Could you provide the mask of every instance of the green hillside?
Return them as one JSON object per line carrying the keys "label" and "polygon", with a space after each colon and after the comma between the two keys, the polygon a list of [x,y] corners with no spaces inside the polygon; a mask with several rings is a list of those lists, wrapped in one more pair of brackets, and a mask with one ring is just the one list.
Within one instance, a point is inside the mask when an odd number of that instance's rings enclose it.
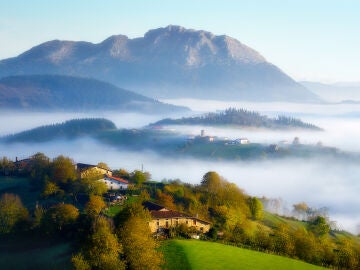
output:
{"label": "green hillside", "polygon": [[229,269],[255,270],[260,269],[273,270],[289,270],[293,269],[300,270],[305,270],[326,269],[321,267],[309,264],[289,258],[268,254],[217,243],[194,240],[171,240],[164,242],[162,248],[166,261],[165,269],[224,269],[231,270]]}
{"label": "green hillside", "polygon": [[92,119],[77,119],[69,120],[63,123],[56,124],[43,126],[39,127],[2,138],[7,142],[42,142],[54,140],[59,139],[74,139],[81,136],[88,136],[95,135],[102,131],[115,130],[116,128],[114,123],[106,119],[98,118]]}
{"label": "green hillside", "polygon": [[239,109],[229,108],[222,112],[208,113],[203,115],[192,117],[176,119],[164,119],[152,124],[152,126],[165,125],[196,125],[219,126],[246,127],[258,128],[279,129],[305,129],[318,131],[322,130],[322,129],[312,124],[304,122],[299,119],[294,118],[285,116],[279,116],[275,118],[271,118],[267,116],[261,114],[257,112],[250,111],[243,109]]}

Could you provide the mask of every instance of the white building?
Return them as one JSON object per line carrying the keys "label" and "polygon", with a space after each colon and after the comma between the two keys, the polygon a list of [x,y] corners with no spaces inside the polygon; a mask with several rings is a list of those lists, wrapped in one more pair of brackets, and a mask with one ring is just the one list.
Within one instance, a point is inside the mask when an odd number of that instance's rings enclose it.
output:
{"label": "white building", "polygon": [[104,177],[105,178],[98,180],[103,182],[107,185],[108,189],[115,190],[119,190],[119,189],[123,190],[124,189],[128,189],[129,182],[126,180],[121,178],[115,177],[109,175],[105,175]]}
{"label": "white building", "polygon": [[236,139],[236,142],[239,144],[250,144],[250,141],[246,138],[238,138],[240,139]]}

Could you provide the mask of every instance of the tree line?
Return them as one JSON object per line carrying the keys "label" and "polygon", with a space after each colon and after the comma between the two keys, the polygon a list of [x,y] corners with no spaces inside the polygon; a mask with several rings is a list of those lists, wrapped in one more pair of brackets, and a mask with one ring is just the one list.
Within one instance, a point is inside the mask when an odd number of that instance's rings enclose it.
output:
{"label": "tree line", "polygon": [[300,128],[316,130],[321,130],[320,128],[310,123],[307,123],[295,118],[286,116],[279,116],[275,118],[271,118],[254,111],[242,109],[229,108],[222,112],[208,113],[200,116],[177,119],[164,119],[157,122],[151,125],[232,125],[248,127],[257,127],[272,128],[276,129],[281,128]]}
{"label": "tree line", "polygon": [[157,122],[152,125],[232,125],[248,127],[255,127],[272,128],[276,129],[281,128],[300,128],[316,130],[321,130],[320,128],[312,124],[304,122],[298,119],[292,117],[284,116],[279,116],[275,118],[271,118],[254,111],[250,111],[243,109],[229,108],[222,112],[208,113],[203,115],[192,117],[185,117],[178,119],[164,119]]}

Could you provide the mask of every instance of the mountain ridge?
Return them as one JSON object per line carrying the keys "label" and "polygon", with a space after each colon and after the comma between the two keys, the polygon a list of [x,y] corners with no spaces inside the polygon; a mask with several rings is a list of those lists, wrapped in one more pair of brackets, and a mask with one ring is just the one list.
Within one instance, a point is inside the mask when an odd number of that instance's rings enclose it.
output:
{"label": "mountain ridge", "polygon": [[189,109],[164,103],[124,89],[119,88],[109,83],[93,79],[59,75],[24,75],[22,76],[11,76],[0,79],[0,108],[10,110],[41,111],[104,111],[108,110],[152,113],[163,112],[176,112],[189,110]]}
{"label": "mountain ridge", "polygon": [[166,27],[150,30],[141,37],[131,39],[124,35],[114,35],[97,44],[83,41],[67,41],[55,40],[46,42],[32,48],[16,57],[0,61],[0,77],[14,75],[37,74],[54,74],[91,77],[113,83],[120,87],[132,90],[140,94],[156,98],[204,98],[228,100],[277,101],[310,102],[319,102],[321,99],[296,82],[277,67],[269,62],[256,51],[237,40],[225,35],[218,36],[206,31],[189,29],[179,26],[170,25]]}

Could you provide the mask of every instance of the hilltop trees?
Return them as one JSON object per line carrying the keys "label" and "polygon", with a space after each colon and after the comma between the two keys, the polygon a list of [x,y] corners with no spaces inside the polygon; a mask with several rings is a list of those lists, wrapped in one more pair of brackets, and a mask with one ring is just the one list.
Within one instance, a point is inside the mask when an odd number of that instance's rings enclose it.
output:
{"label": "hilltop trees", "polygon": [[73,181],[77,178],[76,173],[74,165],[74,162],[69,158],[61,155],[56,158],[53,161],[51,165],[51,179],[56,183],[63,184],[63,185]]}
{"label": "hilltop trees", "polygon": [[13,174],[15,167],[15,166],[14,162],[5,157],[3,157],[0,161],[0,174],[5,175],[9,175]]}

